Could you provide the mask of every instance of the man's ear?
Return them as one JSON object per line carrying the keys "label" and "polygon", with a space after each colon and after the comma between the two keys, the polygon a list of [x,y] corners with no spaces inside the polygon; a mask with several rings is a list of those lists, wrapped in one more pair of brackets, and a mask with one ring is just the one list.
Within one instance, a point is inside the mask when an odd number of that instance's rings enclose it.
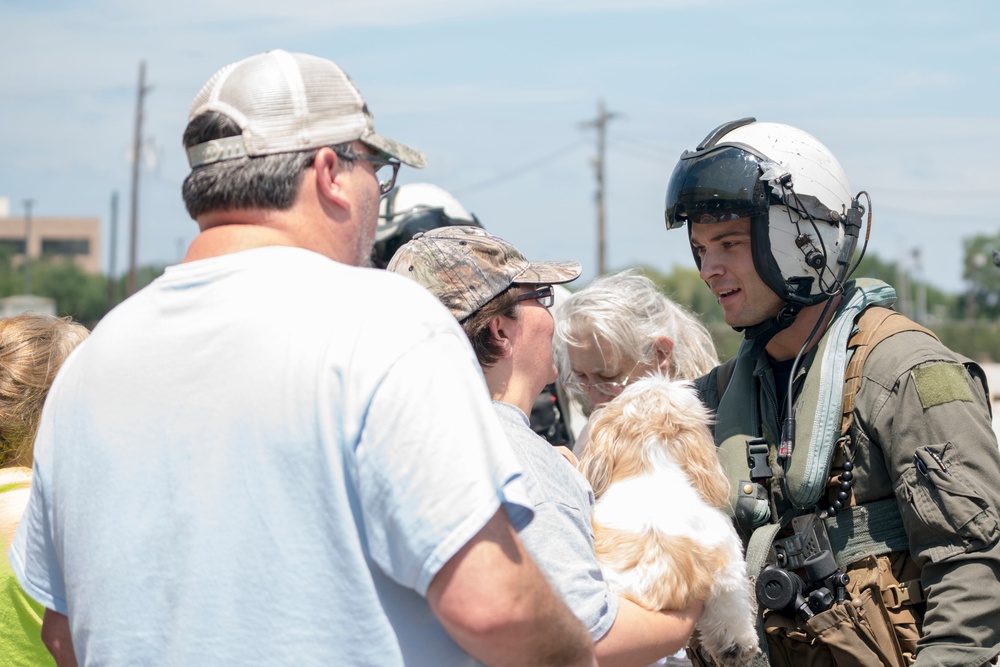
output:
{"label": "man's ear", "polygon": [[350,209],[350,202],[346,195],[340,176],[343,172],[343,162],[337,154],[329,147],[322,147],[317,153],[314,159],[312,176],[316,179],[315,185],[318,196],[324,201],[342,208]]}
{"label": "man's ear", "polygon": [[491,337],[503,352],[502,357],[508,357],[511,353],[511,344],[509,336],[505,326],[509,320],[501,316],[496,316],[490,322],[489,327]]}
{"label": "man's ear", "polygon": [[654,341],[653,347],[657,366],[659,370],[669,376],[671,366],[674,343],[672,339],[666,336],[661,336]]}

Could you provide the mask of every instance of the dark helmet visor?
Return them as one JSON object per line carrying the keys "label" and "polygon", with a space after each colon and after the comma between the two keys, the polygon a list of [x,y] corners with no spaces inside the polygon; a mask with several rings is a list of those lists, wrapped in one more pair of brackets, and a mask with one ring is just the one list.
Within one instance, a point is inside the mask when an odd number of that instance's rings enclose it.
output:
{"label": "dark helmet visor", "polygon": [[686,151],[681,157],[669,181],[666,197],[665,219],[668,230],[683,226],[685,222],[706,223],[720,222],[759,215],[767,212],[768,198],[764,183],[760,181],[762,158],[742,147],[730,144],[717,146],[707,151]]}

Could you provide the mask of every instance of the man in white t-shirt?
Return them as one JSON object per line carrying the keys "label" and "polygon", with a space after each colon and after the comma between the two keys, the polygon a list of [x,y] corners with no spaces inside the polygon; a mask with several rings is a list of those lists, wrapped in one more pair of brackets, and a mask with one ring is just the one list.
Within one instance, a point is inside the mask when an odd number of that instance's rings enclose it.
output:
{"label": "man in white t-shirt", "polygon": [[585,630],[551,589],[515,535],[532,517],[517,465],[505,442],[468,342],[447,311],[420,287],[389,273],[364,268],[371,252],[380,196],[391,188],[400,163],[423,166],[423,155],[375,133],[369,111],[355,85],[335,63],[311,56],[274,50],[225,67],[209,80],[192,104],[184,140],[192,170],[184,184],[185,204],[200,228],[183,261],[108,315],[64,366],[51,391],[35,448],[35,485],[9,559],[24,589],[47,608],[42,636],[59,664],[276,665],[460,665],[593,664],[593,648]]}

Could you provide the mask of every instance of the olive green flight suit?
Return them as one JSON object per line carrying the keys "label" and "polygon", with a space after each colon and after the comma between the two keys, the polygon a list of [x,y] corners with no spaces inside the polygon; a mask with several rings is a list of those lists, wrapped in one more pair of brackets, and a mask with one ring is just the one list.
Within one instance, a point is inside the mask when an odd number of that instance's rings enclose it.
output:
{"label": "olive green flight suit", "polygon": [[[900,596],[899,590],[883,593],[891,608],[903,596],[917,620],[916,627],[896,629],[897,635],[911,634],[916,641],[918,667],[987,664],[1000,653],[1000,455],[983,386],[966,371],[965,359],[922,332],[910,331],[896,334],[875,347],[866,361],[854,408],[854,421],[850,429],[854,452],[853,505],[895,497],[909,544],[909,553],[893,553],[886,558],[899,582],[914,578],[914,589]],[[771,450],[770,462],[777,475],[771,482],[772,504],[780,517],[789,507],[780,485],[781,470],[774,457],[785,405],[776,406],[774,380],[764,347],[756,344],[745,353],[755,356],[754,374],[762,430]],[[716,370],[695,382],[705,404],[716,410],[720,401]],[[792,388],[797,394],[813,361],[815,349],[807,355]],[[746,408],[747,434],[751,434],[751,405]]]}

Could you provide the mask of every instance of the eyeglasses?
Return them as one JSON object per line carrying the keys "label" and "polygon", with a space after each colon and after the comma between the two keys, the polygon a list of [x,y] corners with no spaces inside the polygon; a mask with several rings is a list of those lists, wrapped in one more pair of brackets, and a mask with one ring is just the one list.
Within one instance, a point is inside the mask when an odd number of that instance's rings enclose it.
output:
{"label": "eyeglasses", "polygon": [[595,390],[600,393],[610,397],[619,396],[630,381],[634,380],[633,374],[641,362],[637,362],[622,381],[605,381],[593,383],[587,383],[576,381],[563,382],[565,387],[586,394],[588,390]]}
{"label": "eyeglasses", "polygon": [[536,300],[542,306],[546,308],[551,308],[554,303],[554,291],[552,285],[547,285],[536,290],[518,295],[516,301]]}
{"label": "eyeglasses", "polygon": [[339,157],[349,160],[364,160],[370,163],[379,182],[381,196],[391,191],[395,183],[398,171],[401,163],[397,160],[380,156],[355,152],[347,150],[334,151]]}

